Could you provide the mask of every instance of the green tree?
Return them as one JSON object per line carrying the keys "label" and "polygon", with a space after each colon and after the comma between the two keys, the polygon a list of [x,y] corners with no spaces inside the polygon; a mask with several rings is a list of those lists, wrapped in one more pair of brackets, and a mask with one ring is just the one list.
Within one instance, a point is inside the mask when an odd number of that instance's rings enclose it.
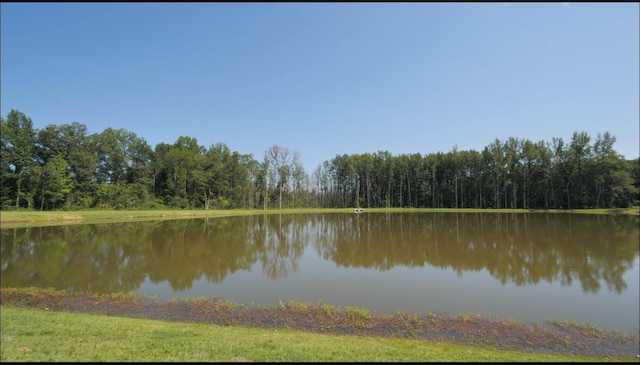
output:
{"label": "green tree", "polygon": [[[22,112],[12,109],[8,114],[6,120],[2,120],[2,158],[7,176],[3,173],[2,179],[12,180],[15,181],[15,188],[4,194],[9,194],[13,195],[16,209],[23,205],[21,199],[27,206],[31,206],[31,192],[27,190],[23,190],[24,181],[28,176],[29,169],[34,166],[34,157],[36,137],[36,132],[33,127],[33,121]],[[3,185],[8,184],[3,181]]]}
{"label": "green tree", "polygon": [[325,207],[329,206],[328,196],[330,188],[330,179],[328,171],[326,167],[328,164],[328,160],[323,163],[319,164],[313,172],[312,177],[313,185],[312,192],[315,197],[315,201],[314,203],[316,207]]}
{"label": "green tree", "polygon": [[203,157],[205,150],[203,147],[199,146],[196,138],[190,137],[180,136],[164,155],[164,164],[168,185],[171,191],[171,199],[169,203],[172,207],[181,208],[186,208],[199,207],[205,198],[205,186],[206,182],[203,178],[203,174],[198,173],[202,170]]}
{"label": "green tree", "polygon": [[359,185],[358,202],[358,206],[363,205],[367,207],[371,207],[373,203],[373,188],[372,184],[373,180],[374,166],[374,159],[372,154],[368,153],[355,155],[354,163],[356,172],[358,176]]}
{"label": "green tree", "polygon": [[[519,139],[510,136],[504,144],[503,147],[504,156],[506,160],[505,173],[505,205],[515,209],[518,205],[518,189],[521,172],[520,157],[520,143]],[[507,191],[511,193],[511,203],[509,204]]]}
{"label": "green tree", "polygon": [[224,143],[219,143],[210,146],[205,155],[204,164],[204,171],[206,171],[205,209],[208,209],[211,205],[215,208],[228,208],[230,204],[231,187],[228,167],[231,157],[231,151]]}
{"label": "green tree", "polygon": [[203,162],[203,171],[205,182],[205,208],[207,209],[211,206],[218,208],[239,208],[249,206],[255,199],[255,186],[252,180],[258,172],[256,173],[257,163],[251,155],[243,155],[235,151],[231,151],[227,145],[223,143],[218,143],[209,147],[205,154]]}
{"label": "green tree", "polygon": [[539,178],[535,180],[541,182],[538,184],[529,184],[529,186],[533,186],[535,190],[534,192],[536,204],[536,207],[542,207],[546,209],[550,208],[550,203],[552,187],[552,163],[553,153],[547,142],[540,140],[536,145],[538,159],[536,165],[537,168],[533,174]]}
{"label": "green tree", "polygon": [[633,188],[631,195],[631,205],[636,206],[640,205],[640,158],[636,158],[632,160],[626,160],[625,163],[630,176],[632,180]]}
{"label": "green tree", "polygon": [[552,156],[551,159],[551,184],[552,208],[556,209],[566,207],[570,209],[570,197],[569,190],[571,183],[571,176],[568,172],[568,159],[564,141],[561,137],[559,138],[552,138],[551,145]]}
{"label": "green tree", "polygon": [[13,192],[15,185],[15,175],[12,169],[8,152],[9,142],[7,137],[9,132],[9,126],[5,119],[0,116],[1,135],[0,142],[0,207],[4,208],[12,206],[15,202],[15,198],[13,198]]}
{"label": "green tree", "polygon": [[101,185],[110,185],[114,187],[100,186],[100,194],[97,194],[100,206],[116,209],[147,208],[157,206],[150,194],[153,184],[151,161],[153,157],[153,152],[145,140],[134,133],[123,129],[115,129],[108,127],[96,137],[96,147],[98,152],[97,171]]}
{"label": "green tree", "polygon": [[289,176],[290,180],[289,184],[292,189],[292,200],[291,205],[294,207],[308,206],[308,197],[306,193],[309,191],[309,179],[300,160],[300,156],[299,152],[294,151],[291,163]]}
{"label": "green tree", "polygon": [[625,207],[633,204],[633,197],[634,193],[637,188],[633,186],[633,180],[632,175],[634,168],[629,169],[625,160],[614,150],[613,146],[616,140],[608,131],[602,135],[598,134],[593,148],[594,154],[593,172],[595,193],[595,202],[596,206],[610,208],[616,206],[621,206]]}
{"label": "green tree", "polygon": [[485,147],[482,153],[483,155],[484,162],[486,166],[485,170],[488,176],[492,187],[493,205],[494,208],[499,208],[506,207],[506,200],[502,204],[502,188],[503,186],[506,192],[505,180],[504,176],[506,176],[505,172],[506,162],[504,157],[502,144],[498,138],[496,140]]}
{"label": "green tree", "polygon": [[98,173],[102,181],[110,184],[127,183],[133,183],[141,179],[148,184],[148,171],[147,167],[150,161],[152,153],[151,149],[145,140],[139,137],[135,133],[122,129],[115,129],[108,127],[101,134],[97,136],[97,149],[99,152],[98,169]]}
{"label": "green tree", "polygon": [[242,208],[253,207],[250,197],[252,196],[253,192],[254,183],[253,181],[256,168],[258,163],[251,154],[242,154],[233,150],[232,155],[230,169],[230,174],[232,189],[233,208]]}
{"label": "green tree", "polygon": [[70,124],[54,125],[48,125],[37,133],[36,158],[40,166],[44,166],[60,154],[67,163],[69,174],[72,180],[72,191],[67,197],[65,206],[71,208],[75,207],[84,209],[92,207],[95,203],[95,193],[98,187],[98,177],[96,173],[98,161],[98,157],[95,134],[89,135],[86,125],[76,122]]}
{"label": "green tree", "polygon": [[73,182],[68,172],[68,166],[67,162],[62,155],[58,155],[47,162],[43,167],[38,169],[41,173],[40,180],[39,198],[40,204],[40,210],[48,209],[47,210],[59,208],[63,206],[73,186]]}
{"label": "green tree", "polygon": [[[587,196],[587,187],[590,183],[588,174],[592,156],[592,152],[589,135],[585,132],[574,132],[568,150],[568,164],[564,166],[569,176],[567,194],[571,199],[572,203],[575,208],[582,208],[586,206]],[[568,208],[571,209],[571,206],[568,202]]]}

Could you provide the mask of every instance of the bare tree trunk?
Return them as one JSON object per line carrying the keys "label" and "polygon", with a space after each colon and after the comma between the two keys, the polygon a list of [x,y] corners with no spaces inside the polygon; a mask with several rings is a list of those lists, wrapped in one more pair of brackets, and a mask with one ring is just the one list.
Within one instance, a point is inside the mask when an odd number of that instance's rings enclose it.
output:
{"label": "bare tree trunk", "polygon": [[288,165],[290,159],[289,150],[284,147],[280,147],[276,145],[272,145],[266,152],[267,157],[273,167],[274,175],[277,175],[277,178],[279,190],[279,204],[280,210],[282,207],[282,189],[284,177],[283,174],[283,168]]}
{"label": "bare tree trunk", "polygon": [[17,184],[16,205],[16,209],[19,209],[19,203],[21,191],[21,186],[22,178],[20,177],[18,177]]}

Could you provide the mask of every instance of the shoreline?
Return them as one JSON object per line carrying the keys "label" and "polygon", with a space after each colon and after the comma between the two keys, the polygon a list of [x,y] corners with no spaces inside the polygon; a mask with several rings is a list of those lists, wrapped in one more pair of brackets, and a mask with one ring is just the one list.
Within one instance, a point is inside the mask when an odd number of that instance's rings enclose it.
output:
{"label": "shoreline", "polygon": [[163,303],[151,297],[122,293],[107,295],[61,291],[51,289],[1,288],[0,293],[0,305],[10,307],[38,308],[54,311],[100,314],[138,319],[154,319],[172,322],[204,323],[227,326],[272,329],[288,329],[321,334],[412,339],[480,346],[542,354],[597,356],[615,357],[628,359],[637,357],[640,352],[640,338],[625,332],[603,330],[592,326],[558,320],[531,324],[521,323],[514,320],[489,320],[477,315],[445,315],[428,312],[421,316],[402,313],[391,315],[373,314],[365,308],[346,307],[342,308],[322,303],[304,303],[291,301],[274,306],[247,306],[217,297],[205,298],[173,299]]}
{"label": "shoreline", "polygon": [[[33,211],[23,210],[0,211],[0,228],[14,228],[80,224],[88,224],[164,220],[210,218],[253,215],[274,214],[293,214],[344,213],[355,214],[353,208],[288,208],[284,209],[269,209],[265,210],[257,209],[209,210],[110,210],[48,211]],[[447,213],[468,214],[472,213],[505,214],[582,214],[609,215],[623,215],[640,216],[640,210],[637,206],[630,208],[560,210],[556,209],[505,209],[447,208],[365,208],[357,214],[378,213]]]}

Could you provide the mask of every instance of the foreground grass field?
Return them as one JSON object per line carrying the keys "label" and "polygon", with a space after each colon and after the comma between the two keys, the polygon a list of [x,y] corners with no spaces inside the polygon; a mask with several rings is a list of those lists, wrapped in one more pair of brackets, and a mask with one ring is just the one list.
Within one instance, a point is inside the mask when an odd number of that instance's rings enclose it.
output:
{"label": "foreground grass field", "polygon": [[[233,216],[244,215],[309,213],[354,213],[352,208],[335,209],[323,208],[296,208],[294,209],[269,209],[265,210],[255,209],[213,210],[179,210],[107,211],[94,210],[78,211],[53,211],[47,212],[22,210],[16,211],[0,211],[0,224],[2,228],[7,228],[69,224],[159,220]],[[494,209],[443,209],[409,208],[379,208],[365,209],[364,213],[407,212],[446,213],[546,213],[607,214],[617,214],[640,215],[640,208],[635,207],[623,209],[596,209],[562,210]]]}
{"label": "foreground grass field", "polygon": [[346,307],[340,308],[322,303],[282,302],[275,306],[245,306],[220,298],[205,298],[177,299],[165,302],[132,293],[100,294],[69,292],[62,290],[34,288],[1,288],[0,293],[0,314],[2,330],[2,361],[282,361],[637,361],[640,341],[636,336],[615,331],[604,331],[594,327],[556,320],[531,325],[509,320],[492,321],[469,315],[450,316],[428,312],[425,316],[393,315],[375,315],[363,308]]}
{"label": "foreground grass field", "polygon": [[281,329],[260,329],[113,317],[103,315],[56,312],[39,309],[16,308],[2,306],[1,311],[1,358],[2,362],[25,361],[134,361],[138,362],[183,361],[270,361],[332,362],[337,361],[376,362],[461,361],[563,362],[606,361],[611,359],[599,357],[545,355],[406,339],[394,339],[370,337],[324,335]]}

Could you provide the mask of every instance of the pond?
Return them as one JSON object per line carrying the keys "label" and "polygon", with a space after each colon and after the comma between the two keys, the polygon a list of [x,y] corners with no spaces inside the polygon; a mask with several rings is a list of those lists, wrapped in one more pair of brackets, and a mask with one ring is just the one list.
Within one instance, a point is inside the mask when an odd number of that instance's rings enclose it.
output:
{"label": "pond", "polygon": [[363,307],[380,314],[407,313],[479,314],[486,318],[533,322],[548,319],[568,320],[639,334],[639,236],[639,218],[632,216],[529,213],[521,214],[493,213],[365,213],[359,214],[323,214],[263,215],[202,219],[1,229],[1,287],[42,287],[103,293],[131,291],[165,300],[176,297],[216,296],[247,304],[275,304],[291,300]]}

